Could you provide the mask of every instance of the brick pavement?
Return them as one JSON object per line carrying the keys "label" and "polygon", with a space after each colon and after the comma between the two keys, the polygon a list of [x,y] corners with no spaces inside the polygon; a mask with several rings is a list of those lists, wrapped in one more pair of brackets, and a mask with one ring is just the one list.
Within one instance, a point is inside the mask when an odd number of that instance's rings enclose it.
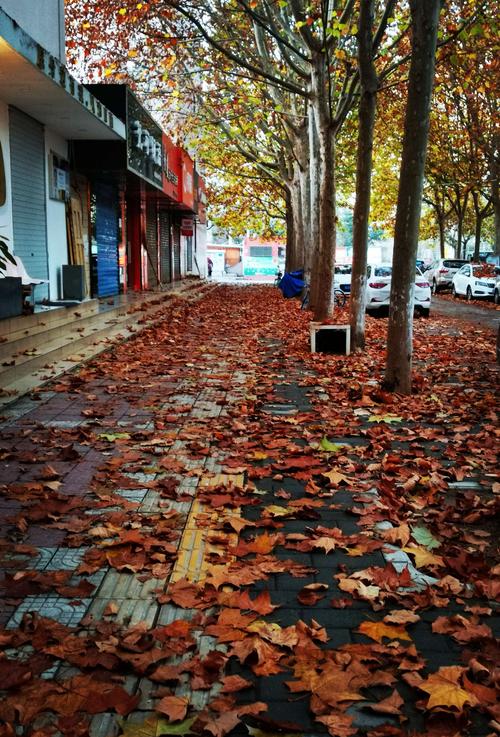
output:
{"label": "brick pavement", "polygon": [[[12,661],[31,657],[33,614],[68,626],[67,633],[99,641],[99,622],[111,622],[114,627],[156,629],[184,620],[194,623],[194,641],[187,654],[174,656],[164,661],[176,665],[194,656],[211,661],[219,651],[227,674],[243,676],[254,684],[237,695],[239,706],[265,701],[269,719],[294,723],[287,730],[312,735],[325,732],[312,716],[306,696],[291,694],[284,682],[292,680],[291,666],[276,674],[256,676],[251,661],[240,663],[234,656],[226,661],[231,644],[203,631],[214,619],[213,608],[178,606],[168,597],[173,585],[183,581],[205,584],[216,572],[236,561],[237,540],[248,541],[276,527],[283,536],[306,535],[318,526],[339,530],[342,536],[366,535],[377,539],[376,529],[363,530],[357,509],[377,506],[377,493],[365,483],[325,491],[319,511],[305,504],[295,513],[273,520],[263,510],[307,498],[310,479],[278,471],[269,462],[284,461],[292,444],[300,454],[320,428],[332,442],[348,444],[343,467],[360,473],[366,464],[382,457],[388,449],[386,438],[377,439],[363,413],[355,417],[359,435],[342,421],[343,407],[323,415],[317,410],[330,400],[323,377],[295,351],[287,351],[271,320],[273,310],[283,309],[274,296],[266,303],[262,289],[224,287],[198,305],[174,307],[159,327],[149,329],[125,346],[120,346],[79,373],[65,377],[55,388],[11,406],[2,424],[1,459],[2,498],[1,565],[8,578],[3,580],[0,623],[5,629],[6,657]],[[318,549],[301,552],[278,544],[272,557],[287,562],[283,572],[273,573],[247,587],[252,594],[269,590],[272,603],[281,607],[259,619],[292,628],[299,620],[325,629],[328,640],[319,647],[333,651],[347,645],[368,644],[371,639],[355,631],[363,621],[381,621],[389,608],[406,606],[407,601],[374,611],[368,600],[356,599],[345,608],[331,607],[347,597],[333,577],[337,571],[347,575],[392,561],[396,570],[412,570],[412,587],[423,588],[437,580],[415,568],[405,551],[378,548],[366,553],[339,547],[327,555]],[[36,713],[27,725],[19,713],[15,716],[16,734],[28,734],[34,724],[45,735],[87,735],[94,737],[147,733],[126,725],[142,725],[159,717],[155,710],[165,693],[189,698],[190,713],[197,713],[219,696],[221,671],[193,689],[194,670],[171,682],[151,679],[152,667],[141,669],[125,659],[115,672],[124,676],[123,687],[136,701],[124,720],[111,708],[67,725],[50,711]],[[431,626],[436,617],[464,611],[463,604],[452,602],[446,608],[426,608],[409,633],[429,672],[460,663],[461,650],[450,637],[432,633]],[[134,562],[102,557],[94,567],[91,551],[110,542],[119,529],[154,536],[160,527],[165,551],[146,552],[146,564],[136,563],[139,546],[126,547]],[[389,693],[385,685],[369,687],[362,702],[353,701],[347,710],[359,735],[385,724],[399,729],[399,716],[369,710]],[[65,684],[73,677],[94,671],[77,659],[56,657],[38,675],[44,681]],[[407,684],[397,683],[405,703],[403,711],[413,731],[425,729],[425,718]],[[299,603],[298,594],[306,584],[324,584],[326,596],[310,606]],[[250,488],[255,503],[239,505],[212,504],[213,494],[247,494]],[[464,734],[485,735],[489,733],[486,717],[476,715]],[[75,595],[59,594],[52,575],[68,572],[67,586],[74,586]],[[332,374],[342,383],[345,360],[332,359]],[[287,440],[279,454],[266,454],[266,442]],[[43,584],[22,577],[30,571],[49,575]],[[238,536],[229,519],[251,522]],[[447,448],[434,440],[427,445],[435,455]],[[164,722],[157,722],[155,735],[169,732]],[[294,564],[305,568],[301,577],[289,572]],[[255,314],[256,295],[262,302],[263,315]],[[247,728],[240,722],[233,733],[247,734]],[[20,626],[23,637],[7,640]],[[393,443],[406,446],[402,432]]]}

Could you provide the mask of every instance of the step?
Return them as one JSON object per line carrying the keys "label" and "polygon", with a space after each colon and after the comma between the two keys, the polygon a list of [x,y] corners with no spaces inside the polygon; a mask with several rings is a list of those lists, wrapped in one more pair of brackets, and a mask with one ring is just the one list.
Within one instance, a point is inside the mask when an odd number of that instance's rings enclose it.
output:
{"label": "step", "polygon": [[163,315],[162,305],[172,297],[180,297],[190,302],[197,301],[214,288],[213,284],[205,282],[195,282],[167,292],[156,293],[144,302],[139,299],[133,303],[119,305],[115,310],[108,310],[98,316],[102,319],[99,324],[94,321],[91,331],[74,337],[74,341],[68,342],[68,335],[44,344],[42,353],[24,356],[20,362],[13,366],[1,367],[0,382],[3,392],[0,396],[0,406],[4,407],[15,401],[24,394],[52,380],[56,377],[80,365],[94,356],[108,349],[118,341],[123,342],[135,336],[138,332],[160,320]]}
{"label": "step", "polygon": [[[6,335],[6,339],[0,343],[0,375],[2,372],[2,364],[8,364],[14,359],[17,366],[24,362],[18,358],[25,352],[28,357],[31,351],[36,355],[40,346],[67,335],[69,340],[73,340],[77,331],[87,335],[95,324],[100,324],[102,316],[107,315],[109,320],[113,316],[121,317],[143,308],[143,305],[159,302],[167,292],[153,292],[149,293],[139,293],[126,300],[121,299],[121,296],[108,300],[113,303],[108,306],[104,303],[93,300],[94,304],[83,309],[59,309],[52,311],[59,314],[58,318],[53,317],[49,320],[34,320],[30,328],[14,331]],[[27,317],[34,318],[39,318],[39,313]],[[183,286],[180,291],[183,292],[190,287]],[[42,313],[43,317],[51,313]]]}
{"label": "step", "polygon": [[99,301],[96,299],[92,299],[83,302],[77,306],[65,307],[56,307],[28,315],[24,315],[0,321],[0,335],[1,345],[20,339],[27,336],[42,333],[46,330],[57,325],[70,323],[83,317],[88,317],[99,312]]}
{"label": "step", "polygon": [[[37,336],[36,346],[18,352],[16,342],[13,353],[0,365],[0,385],[5,387],[9,383],[36,368],[40,368],[66,355],[78,352],[78,348],[88,345],[111,334],[115,334],[128,325],[137,324],[137,309],[131,312],[122,304],[116,309],[96,314],[89,319],[79,320],[77,325],[66,325]],[[139,310],[141,318],[157,311],[162,306],[155,300],[152,304],[142,303]]]}

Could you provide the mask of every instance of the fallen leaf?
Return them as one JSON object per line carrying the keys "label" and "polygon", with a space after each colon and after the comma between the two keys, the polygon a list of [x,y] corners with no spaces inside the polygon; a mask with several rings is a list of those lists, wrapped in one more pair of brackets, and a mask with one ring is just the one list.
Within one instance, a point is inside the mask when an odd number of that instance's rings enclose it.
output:
{"label": "fallen leaf", "polygon": [[429,550],[440,547],[441,543],[435,538],[427,527],[421,525],[412,527],[412,536],[417,543],[423,546]]}
{"label": "fallen leaf", "polygon": [[316,717],[316,721],[320,722],[326,726],[329,734],[333,737],[349,737],[358,734],[358,730],[353,725],[353,718],[346,714],[338,713],[329,715]]}
{"label": "fallen leaf", "polygon": [[427,705],[427,709],[440,708],[447,708],[462,712],[465,703],[474,706],[479,703],[477,697],[463,688],[460,682],[466,669],[459,666],[447,666],[439,668],[436,673],[432,674],[418,685],[419,688],[429,694],[429,699]]}
{"label": "fallen leaf", "polygon": [[184,697],[170,696],[165,696],[156,706],[156,711],[167,716],[170,722],[178,722],[184,720],[189,704],[188,699]]}
{"label": "fallen leaf", "polygon": [[394,639],[398,639],[406,641],[411,641],[411,638],[408,634],[403,626],[389,625],[382,622],[375,622],[365,621],[358,627],[357,631],[378,642],[382,642],[383,638]]}

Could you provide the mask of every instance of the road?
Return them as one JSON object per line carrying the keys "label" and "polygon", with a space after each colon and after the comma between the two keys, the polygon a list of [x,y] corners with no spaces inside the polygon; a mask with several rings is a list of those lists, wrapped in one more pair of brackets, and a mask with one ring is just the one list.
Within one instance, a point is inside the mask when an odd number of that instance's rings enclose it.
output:
{"label": "road", "polygon": [[468,303],[464,300],[451,300],[433,295],[432,300],[431,315],[455,318],[470,323],[475,326],[491,330],[496,333],[500,322],[500,311],[486,305],[484,306],[473,305]]}

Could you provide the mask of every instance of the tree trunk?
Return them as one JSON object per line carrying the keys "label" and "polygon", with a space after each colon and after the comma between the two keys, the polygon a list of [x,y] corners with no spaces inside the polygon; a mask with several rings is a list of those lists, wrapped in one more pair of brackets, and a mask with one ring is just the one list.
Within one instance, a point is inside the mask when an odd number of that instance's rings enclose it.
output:
{"label": "tree trunk", "polygon": [[437,216],[439,232],[440,254],[440,258],[445,258],[445,221],[443,215],[439,212]]}
{"label": "tree trunk", "polygon": [[319,198],[317,212],[312,211],[312,218],[317,217],[319,222],[318,241],[311,273],[311,304],[315,321],[322,322],[330,317],[333,309],[333,287],[336,241],[335,192],[335,144],[328,99],[328,66],[324,53],[318,53],[313,64],[312,81],[314,114],[318,138],[319,162]]}
{"label": "tree trunk", "polygon": [[480,257],[481,234],[482,226],[482,218],[483,220],[479,199],[479,193],[473,190],[472,195],[474,208],[475,218],[475,228],[474,247],[473,260],[479,263]]}
{"label": "tree trunk", "polygon": [[290,195],[293,219],[294,241],[294,247],[293,256],[287,257],[286,268],[287,271],[293,271],[303,267],[304,255],[304,229],[302,207],[302,203],[299,166],[295,163],[294,168],[294,175],[290,190]]}
{"label": "tree trunk", "polygon": [[493,140],[493,151],[491,167],[491,199],[493,207],[494,221],[494,232],[495,254],[500,256],[500,199],[499,182],[500,168],[499,161],[500,135],[495,133]]}
{"label": "tree trunk", "polygon": [[412,54],[409,77],[395,228],[390,310],[388,329],[387,356],[384,384],[388,389],[405,394],[411,394],[411,381],[413,338],[413,297],[424,172],[428,137],[430,107],[433,84],[437,34],[441,0],[410,0],[412,24]]}
{"label": "tree trunk", "polygon": [[463,241],[463,227],[469,196],[469,192],[466,192],[462,203],[460,191],[457,186],[456,191],[456,201],[453,206],[457,216],[457,239],[456,258],[465,258],[466,247]]}
{"label": "tree trunk", "polygon": [[[318,205],[319,199],[318,176],[319,163],[318,160],[318,140],[313,110],[311,105],[308,106],[308,143],[309,163],[308,167],[309,189],[309,247],[305,269],[305,277],[309,284],[311,284],[313,264],[316,259],[316,251],[318,247],[319,232],[318,227]],[[311,309],[313,305],[311,294],[309,304]]]}
{"label": "tree trunk", "polygon": [[359,350],[365,347],[365,320],[367,273],[368,232],[369,222],[372,167],[373,137],[376,107],[376,97],[378,81],[373,63],[372,52],[373,39],[372,30],[374,19],[374,0],[367,0],[360,5],[358,40],[358,56],[361,84],[361,92],[359,108],[356,181],[356,195],[353,219],[353,252],[350,305],[351,345],[354,350]]}
{"label": "tree trunk", "polygon": [[292,197],[290,189],[287,186],[286,195],[286,252],[285,269],[289,271],[289,262],[294,259],[296,241],[295,237],[293,209],[292,202]]}

